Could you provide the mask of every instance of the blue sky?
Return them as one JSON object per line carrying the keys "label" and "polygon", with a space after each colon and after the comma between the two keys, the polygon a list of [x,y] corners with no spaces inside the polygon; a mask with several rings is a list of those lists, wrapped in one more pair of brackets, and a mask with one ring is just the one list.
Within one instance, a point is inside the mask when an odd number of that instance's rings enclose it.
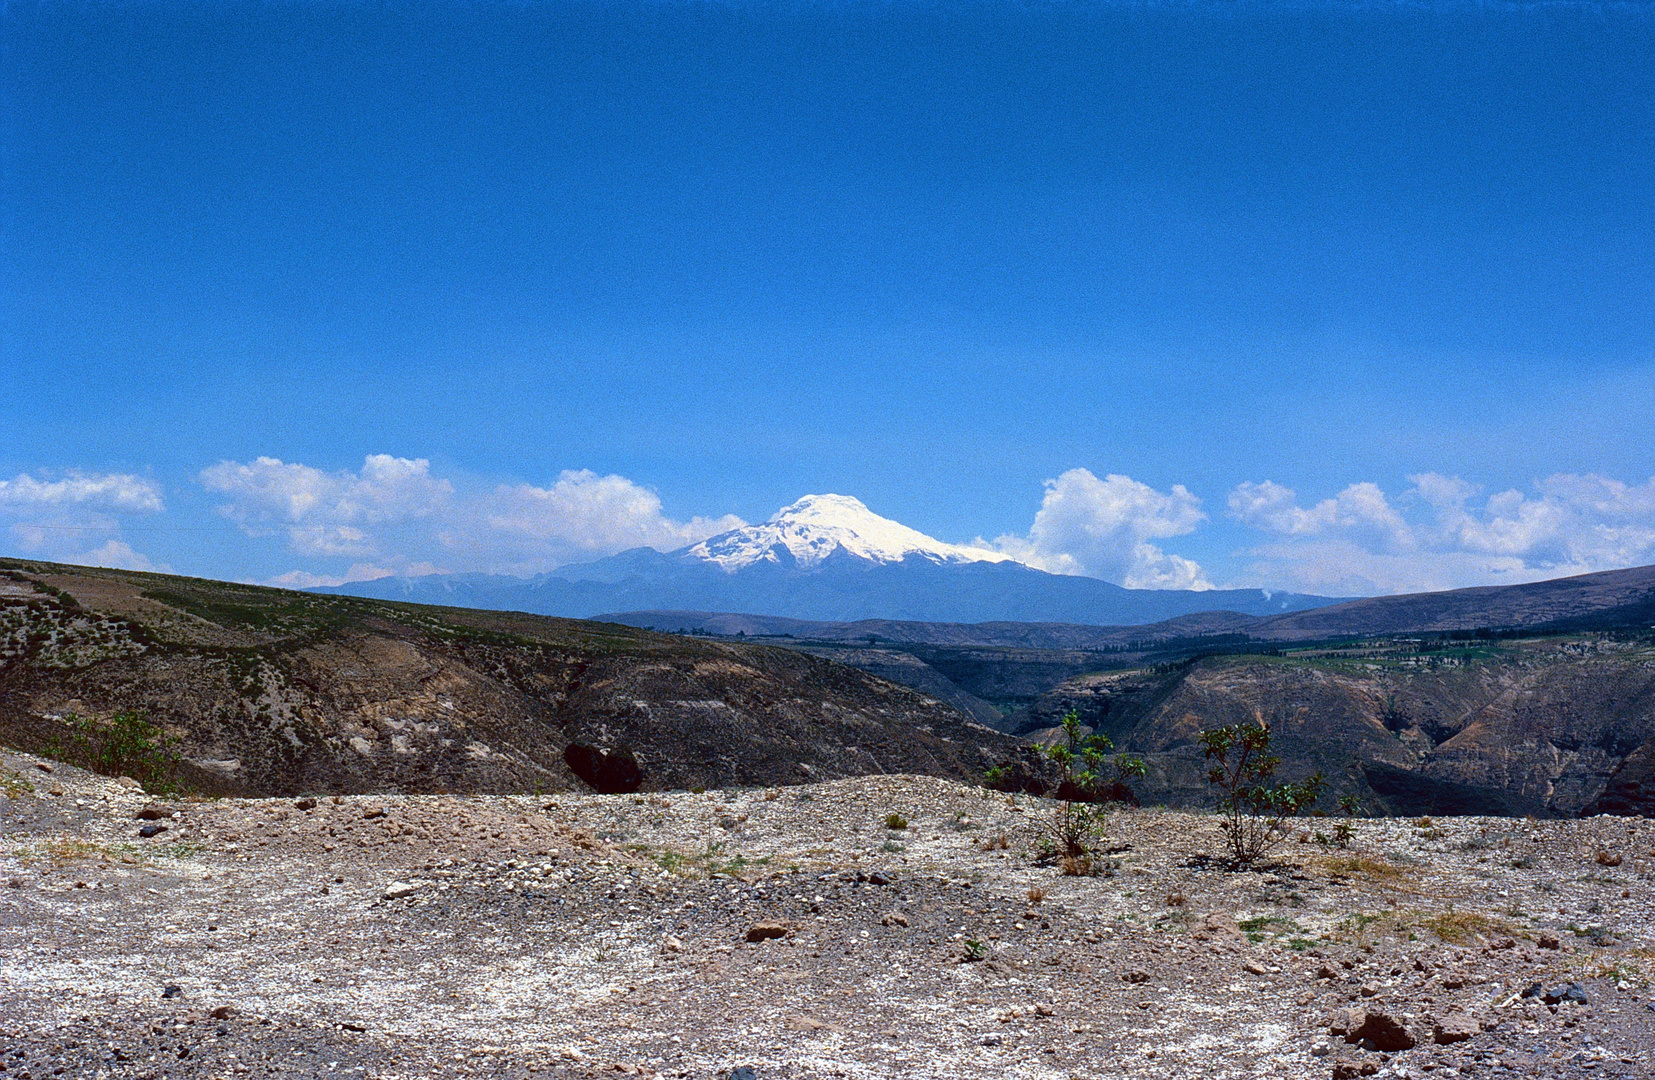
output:
{"label": "blue sky", "polygon": [[1648,4],[543,3],[539,4],[11,4],[0,19],[0,551],[210,576],[300,582],[429,569],[530,572],[644,543],[668,548],[818,491],[856,495],[877,512],[949,541],[995,544],[1041,565],[1139,585],[1262,585],[1348,594],[1512,581],[1655,560],[1655,9]]}

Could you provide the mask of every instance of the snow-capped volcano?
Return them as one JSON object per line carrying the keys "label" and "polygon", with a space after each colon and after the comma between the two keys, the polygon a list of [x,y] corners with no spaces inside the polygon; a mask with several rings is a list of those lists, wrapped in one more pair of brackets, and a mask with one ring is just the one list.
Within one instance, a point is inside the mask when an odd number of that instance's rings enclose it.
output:
{"label": "snow-capped volcano", "polygon": [[879,564],[896,563],[914,555],[938,564],[1011,561],[1008,556],[986,549],[948,544],[876,514],[854,497],[833,494],[808,495],[777,512],[766,522],[722,533],[689,548],[686,554],[711,562],[730,573],[762,562],[779,563],[789,560],[800,569],[810,569],[838,551]]}

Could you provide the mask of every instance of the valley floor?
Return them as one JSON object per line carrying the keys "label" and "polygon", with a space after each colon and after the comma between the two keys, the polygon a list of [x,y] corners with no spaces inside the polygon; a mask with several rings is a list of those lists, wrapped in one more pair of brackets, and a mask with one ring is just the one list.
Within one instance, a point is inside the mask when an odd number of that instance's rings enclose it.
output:
{"label": "valley floor", "polygon": [[1351,850],[1290,842],[1272,867],[1236,873],[1220,866],[1214,818],[1155,810],[1118,810],[1109,818],[1110,864],[1100,877],[1065,877],[1033,860],[1049,804],[921,777],[880,776],[801,787],[618,796],[417,797],[155,801],[129,785],[6,752],[0,764],[0,1077],[350,1077],[663,1075],[673,1077],[1034,1077],[1655,1076],[1655,821],[1605,817],[1572,821],[1472,818],[1361,821]]}

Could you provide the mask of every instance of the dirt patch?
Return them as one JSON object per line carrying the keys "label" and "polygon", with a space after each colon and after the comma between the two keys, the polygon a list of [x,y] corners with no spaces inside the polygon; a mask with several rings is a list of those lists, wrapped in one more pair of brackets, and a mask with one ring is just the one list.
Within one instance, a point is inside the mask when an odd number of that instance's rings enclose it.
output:
{"label": "dirt patch", "polygon": [[[1219,851],[1212,818],[1153,810],[1116,811],[1101,875],[1076,879],[1035,863],[1039,819],[1052,804],[922,777],[872,777],[801,787],[599,796],[403,796],[165,802],[105,779],[9,753],[0,764],[30,782],[0,801],[0,1033],[8,1075],[113,1077],[658,1075],[688,1077],[950,1077],[1647,1076],[1655,1066],[1650,987],[1655,944],[1651,883],[1655,826],[1638,818],[1532,822],[1471,818],[1362,822],[1351,852],[1326,851],[1308,835],[1273,866],[1236,873],[1204,857]],[[1406,873],[1361,873],[1362,859]],[[1599,865],[1597,850],[1622,854],[1619,866]]]}

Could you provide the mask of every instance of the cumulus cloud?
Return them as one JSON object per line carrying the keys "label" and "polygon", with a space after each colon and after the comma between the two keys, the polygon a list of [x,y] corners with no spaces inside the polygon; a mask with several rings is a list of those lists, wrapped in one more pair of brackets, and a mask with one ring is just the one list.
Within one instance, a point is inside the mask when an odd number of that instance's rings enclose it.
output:
{"label": "cumulus cloud", "polygon": [[1272,539],[1252,550],[1254,577],[1319,592],[1390,593],[1521,582],[1655,562],[1655,479],[1639,486],[1595,474],[1555,474],[1536,483],[1531,494],[1513,489],[1484,496],[1480,488],[1458,477],[1424,472],[1409,478],[1412,485],[1394,505],[1375,484],[1354,484],[1336,497],[1302,509],[1293,490],[1268,481],[1238,485],[1229,496],[1230,517],[1272,535]]}
{"label": "cumulus cloud", "polygon": [[261,457],[248,464],[225,461],[202,471],[199,479],[208,490],[232,497],[219,511],[254,536],[285,530],[293,550],[310,555],[364,555],[378,552],[378,542],[369,530],[371,526],[432,516],[443,511],[455,491],[449,482],[430,476],[430,461],[369,454],[360,472],[329,472],[271,457]]}
{"label": "cumulus cloud", "polygon": [[165,572],[167,568],[135,550],[120,536],[124,515],[161,513],[165,508],[161,487],[152,480],[132,474],[68,470],[54,477],[39,478],[26,472],[0,482],[0,519],[14,549],[33,557],[74,564]]}
{"label": "cumulus cloud", "polygon": [[155,562],[123,541],[111,539],[97,548],[66,560],[80,565],[163,573],[173,573],[169,564]]}
{"label": "cumulus cloud", "polygon": [[25,508],[77,506],[132,512],[158,512],[164,509],[160,487],[151,481],[131,474],[102,474],[71,471],[58,480],[38,480],[25,472],[9,480],[0,479],[0,505]]}
{"label": "cumulus cloud", "polygon": [[1027,536],[1003,535],[989,544],[979,543],[1048,572],[1097,577],[1135,588],[1209,589],[1213,587],[1199,564],[1164,551],[1152,541],[1188,534],[1206,519],[1198,499],[1180,484],[1163,493],[1125,475],[1111,474],[1101,480],[1085,468],[1074,468],[1047,482],[1042,505]]}
{"label": "cumulus cloud", "polygon": [[434,475],[429,460],[370,454],[359,471],[329,471],[264,456],[246,464],[226,460],[200,473],[202,484],[227,498],[219,511],[251,535],[284,534],[290,550],[303,555],[362,559],[341,575],[296,568],[271,582],[297,587],[340,584],[396,574],[411,575],[457,571],[530,574],[640,546],[672,551],[745,523],[733,516],[678,521],[665,516],[659,496],[625,477],[582,470],[562,472],[551,485],[509,484],[486,490],[463,490],[447,478]]}
{"label": "cumulus cloud", "polygon": [[452,549],[483,541],[515,566],[545,569],[550,559],[553,565],[639,547],[674,550],[746,524],[733,514],[717,518],[695,517],[683,523],[664,516],[660,499],[655,493],[618,474],[601,476],[589,470],[563,471],[555,482],[546,488],[528,484],[500,485],[442,537]]}

